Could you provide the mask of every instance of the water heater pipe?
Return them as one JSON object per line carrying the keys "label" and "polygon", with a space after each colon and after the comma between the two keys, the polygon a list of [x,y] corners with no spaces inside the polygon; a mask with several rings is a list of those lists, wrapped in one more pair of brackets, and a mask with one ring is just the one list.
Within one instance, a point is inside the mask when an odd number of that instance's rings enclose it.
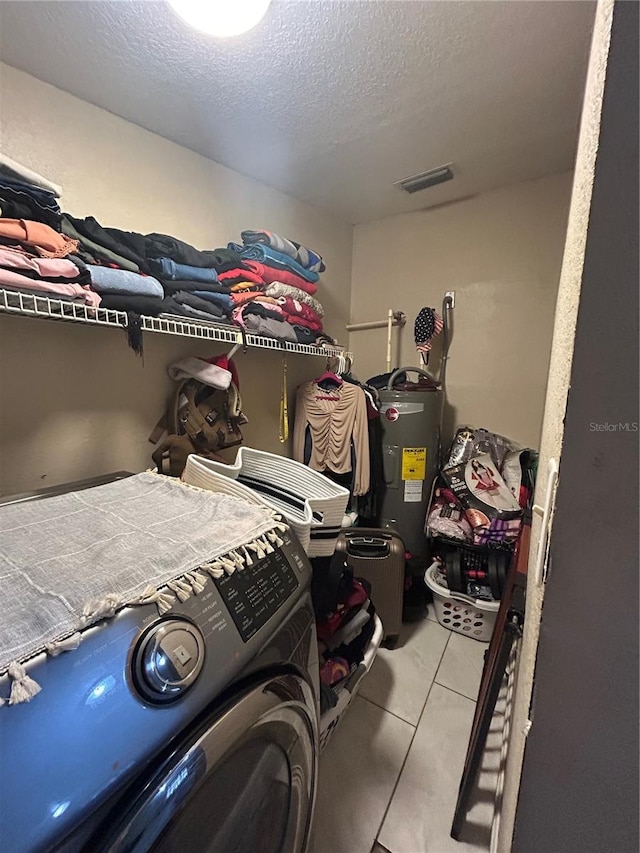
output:
{"label": "water heater pipe", "polygon": [[[347,324],[345,327],[348,332],[374,329],[387,327],[389,322],[388,318],[380,321],[375,321],[351,324]],[[394,311],[390,308],[390,312],[393,316],[392,326],[404,326],[406,322],[406,317],[404,313],[400,311]]]}
{"label": "water heater pipe", "polygon": [[388,313],[387,332],[387,340],[386,363],[386,373],[390,372],[391,368],[391,361],[392,339],[393,321],[394,317],[393,310],[389,309]]}
{"label": "water heater pipe", "polygon": [[383,328],[387,327],[387,338],[386,369],[388,373],[391,370],[392,346],[392,331],[393,327],[401,327],[405,325],[406,321],[406,315],[402,312],[389,309],[386,320],[368,322],[351,324],[347,324],[345,328],[348,332]]}

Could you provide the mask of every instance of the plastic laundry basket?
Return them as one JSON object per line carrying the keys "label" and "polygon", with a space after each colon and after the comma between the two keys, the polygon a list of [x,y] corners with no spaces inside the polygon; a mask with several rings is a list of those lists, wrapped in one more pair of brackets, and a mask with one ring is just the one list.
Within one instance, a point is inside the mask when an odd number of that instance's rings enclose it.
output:
{"label": "plastic laundry basket", "polygon": [[376,613],[374,632],[364,654],[364,658],[362,662],[353,673],[335,688],[338,699],[336,705],[321,715],[319,724],[320,734],[320,748],[323,750],[358,690],[362,679],[370,669],[376,656],[384,636],[384,629],[381,621]]}
{"label": "plastic laundry basket", "polygon": [[446,628],[482,642],[490,641],[499,608],[500,602],[479,600],[461,593],[453,593],[436,580],[438,564],[434,562],[427,570],[425,574],[425,582],[433,594],[436,614],[438,621]]}

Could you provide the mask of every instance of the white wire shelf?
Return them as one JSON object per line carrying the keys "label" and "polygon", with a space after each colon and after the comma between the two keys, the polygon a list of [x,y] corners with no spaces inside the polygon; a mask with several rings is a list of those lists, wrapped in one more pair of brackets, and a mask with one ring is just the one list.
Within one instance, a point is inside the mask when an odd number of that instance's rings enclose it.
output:
{"label": "white wire shelf", "polygon": [[[88,306],[75,301],[69,301],[16,291],[0,289],[0,312],[60,321],[76,322],[122,329],[128,326],[128,318],[126,312]],[[242,332],[237,328],[203,321],[178,318],[141,316],[142,331],[194,338],[243,346]],[[260,348],[323,357],[345,355],[352,356],[339,346],[314,346],[287,342],[272,338],[246,333],[245,338],[247,347]]]}

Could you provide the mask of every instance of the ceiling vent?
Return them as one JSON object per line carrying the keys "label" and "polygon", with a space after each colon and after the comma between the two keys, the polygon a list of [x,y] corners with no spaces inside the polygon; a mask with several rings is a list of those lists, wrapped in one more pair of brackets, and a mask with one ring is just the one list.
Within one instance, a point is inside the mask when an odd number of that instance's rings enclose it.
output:
{"label": "ceiling vent", "polygon": [[394,185],[407,193],[412,194],[453,179],[454,175],[451,163],[444,165],[410,177],[408,177],[394,183]]}

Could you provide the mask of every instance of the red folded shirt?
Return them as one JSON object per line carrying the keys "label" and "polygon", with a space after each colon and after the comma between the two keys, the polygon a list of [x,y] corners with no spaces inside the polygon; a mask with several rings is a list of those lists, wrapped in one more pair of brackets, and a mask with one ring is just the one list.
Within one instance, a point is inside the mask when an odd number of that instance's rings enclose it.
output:
{"label": "red folded shirt", "polygon": [[289,297],[278,297],[278,303],[285,313],[297,317],[299,317],[315,324],[322,324],[322,318],[312,308],[304,303],[300,302]]}
{"label": "red folded shirt", "polygon": [[314,332],[319,332],[323,330],[322,324],[320,322],[308,320],[297,315],[289,314],[283,310],[283,314],[284,318],[289,324],[294,325],[302,326]]}
{"label": "red folded shirt", "polygon": [[[296,274],[283,269],[279,269],[251,260],[243,260],[243,263],[246,268],[242,273],[246,278],[247,269],[260,277],[260,280],[267,284],[278,282],[300,289],[313,296],[317,291],[317,287]],[[218,277],[222,280],[222,275]]]}

